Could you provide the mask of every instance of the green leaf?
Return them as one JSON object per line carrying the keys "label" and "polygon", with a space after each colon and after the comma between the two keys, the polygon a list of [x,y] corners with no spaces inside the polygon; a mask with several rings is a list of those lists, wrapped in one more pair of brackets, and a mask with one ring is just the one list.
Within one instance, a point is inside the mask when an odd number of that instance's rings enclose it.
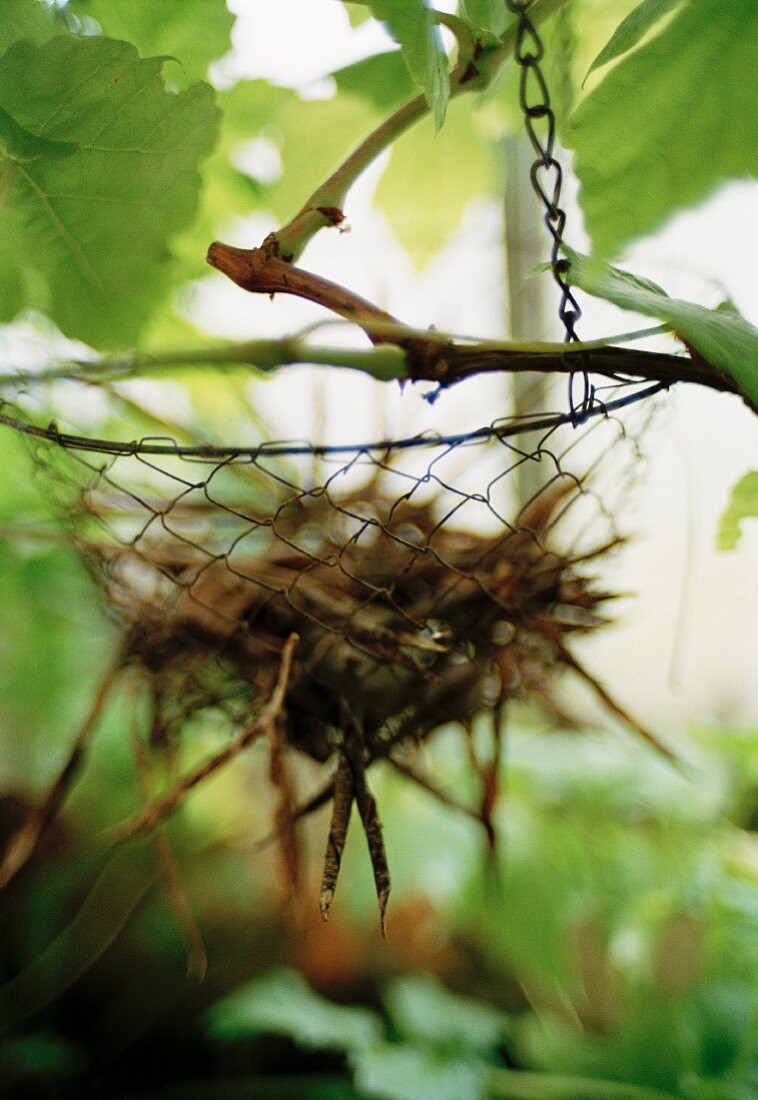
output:
{"label": "green leaf", "polygon": [[[199,84],[180,94],[168,94],[161,80],[161,59],[140,60],[133,45],[104,39],[64,35],[38,47],[20,41],[6,53],[0,73],[0,108],[5,112],[4,137],[17,143],[0,162],[4,206],[0,210],[0,320],[11,319],[22,305],[42,305],[65,333],[99,346],[122,347],[133,342],[170,287],[171,270],[169,241],[194,215],[200,183],[198,165],[214,143],[219,115],[210,86]],[[24,133],[44,143],[34,147]]]}
{"label": "green leaf", "polygon": [[[467,202],[476,196],[488,193],[492,182],[492,169],[486,144],[473,127],[470,104],[459,99],[450,103],[444,131],[436,134],[430,119],[423,120],[394,144],[389,165],[379,181],[376,192],[376,202],[386,213],[398,237],[418,265],[426,263],[458,228]],[[419,181],[424,182],[419,193]]]}
{"label": "green leaf", "polygon": [[657,285],[614,267],[596,258],[581,255],[566,247],[565,251],[571,263],[569,281],[594,296],[610,301],[622,308],[658,318],[671,324],[685,343],[696,351],[717,371],[723,372],[736,382],[744,399],[754,410],[758,411],[758,331],[732,308],[709,309],[684,300],[671,298]]}
{"label": "green leaf", "polygon": [[52,11],[42,7],[40,0],[2,0],[2,17],[0,21],[0,54],[6,50],[17,40],[25,40],[37,45],[41,44],[60,30]]}
{"label": "green leaf", "polygon": [[398,979],[391,984],[384,999],[393,1023],[401,1034],[411,1041],[432,1047],[443,1053],[457,1052],[467,1055],[490,1052],[502,1042],[508,1031],[509,1024],[505,1014],[489,1006],[451,992],[433,978],[417,975]]}
{"label": "green leaf", "polygon": [[5,160],[12,160],[22,163],[27,163],[43,157],[53,160],[72,155],[78,148],[74,143],[53,141],[35,135],[22,127],[4,110],[0,107],[0,156]]}
{"label": "green leaf", "polygon": [[758,172],[758,82],[755,78],[755,42],[758,37],[758,5],[752,0],[734,0],[720,5],[709,0],[691,0],[662,32],[615,66],[579,106],[563,131],[562,141],[575,151],[575,168],[581,184],[580,199],[595,253],[613,256],[625,242],[652,231],[677,210],[703,200],[722,181]]}
{"label": "green leaf", "polygon": [[59,1037],[41,1031],[8,1039],[0,1045],[0,1078],[10,1090],[15,1086],[25,1093],[34,1082],[38,1089],[45,1083],[53,1092],[52,1079],[83,1071],[86,1062],[81,1052],[69,1042]]}
{"label": "green leaf", "polygon": [[[490,1089],[488,1095],[499,1100],[677,1100],[678,1095],[640,1085],[595,1077],[566,1076],[561,1074],[531,1072],[522,1070],[498,1069],[492,1071],[488,1078]],[[715,1100],[712,1093],[708,1093],[710,1100]]]}
{"label": "green leaf", "polygon": [[620,24],[608,42],[592,63],[588,74],[633,48],[642,38],[661,18],[680,4],[683,0],[643,0]]}
{"label": "green leaf", "polygon": [[502,34],[509,20],[509,15],[504,0],[460,0],[459,7],[459,16],[464,19],[477,29],[489,32],[498,37]]}
{"label": "green leaf", "polygon": [[422,88],[434,115],[436,127],[440,128],[444,122],[449,93],[448,63],[431,9],[426,0],[369,0],[368,4],[374,16],[385,23],[392,35],[400,45],[408,69],[415,82]]}
{"label": "green leaf", "polygon": [[364,1051],[352,1059],[355,1069],[355,1086],[362,1093],[388,1100],[481,1100],[486,1094],[484,1083],[484,1066],[476,1060],[468,1061],[441,1059],[429,1051],[407,1044],[381,1044]]}
{"label": "green leaf", "polygon": [[728,551],[735,549],[741,536],[741,526],[744,520],[758,518],[758,471],[749,471],[732,488],[730,499],[722,515],[717,536],[717,546],[719,550]]}
{"label": "green leaf", "polygon": [[242,986],[215,1003],[208,1013],[207,1020],[210,1034],[227,1043],[256,1034],[275,1034],[287,1036],[306,1047],[347,1052],[364,1049],[381,1038],[381,1025],[376,1015],[368,1009],[338,1005],[316,994],[298,973],[288,970],[280,970]]}
{"label": "green leaf", "polygon": [[352,95],[365,100],[384,112],[389,112],[413,95],[414,87],[401,53],[395,50],[388,52],[370,56],[331,74],[335,81],[339,93]]}
{"label": "green leaf", "polygon": [[174,72],[175,66],[167,71],[167,77],[173,81],[180,77],[184,86],[206,76],[210,62],[227,53],[231,47],[230,33],[235,18],[227,9],[225,0],[183,0],[179,3],[151,0],[78,0],[70,7],[74,12],[94,18],[108,37],[127,40],[134,45],[142,56],[170,56],[179,62],[180,72]]}
{"label": "green leaf", "polygon": [[365,22],[370,17],[370,13],[363,4],[363,0],[358,0],[358,3],[353,3],[348,0],[343,0],[352,27],[358,26]]}

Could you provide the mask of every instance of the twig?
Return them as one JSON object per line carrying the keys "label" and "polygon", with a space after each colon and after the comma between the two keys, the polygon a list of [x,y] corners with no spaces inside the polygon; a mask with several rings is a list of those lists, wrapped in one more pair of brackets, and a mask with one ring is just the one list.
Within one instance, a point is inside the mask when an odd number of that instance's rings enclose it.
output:
{"label": "twig", "polygon": [[9,841],[0,866],[0,889],[4,888],[27,863],[34,853],[44,833],[56,816],[75,779],[90,739],[108,695],[123,668],[120,660],[105,676],[99,686],[89,712],[79,730],[66,763],[41,803],[30,811],[29,815]]}
{"label": "twig", "polygon": [[399,774],[413,782],[448,808],[453,808],[481,825],[482,819],[479,813],[473,808],[461,802],[427,776],[421,773],[410,764],[399,760],[388,753],[387,760]]}
{"label": "twig", "polygon": [[[372,303],[340,285],[283,261],[267,246],[246,250],[214,241],[208,252],[207,261],[248,292],[265,294],[286,293],[312,301],[360,326],[375,346],[393,345],[405,353],[405,365],[390,364],[391,377],[431,381],[447,387],[475,374],[498,372],[535,372],[569,374],[585,365],[593,372],[616,380],[623,376],[667,383],[692,382],[723,392],[740,392],[735,380],[717,371],[702,359],[603,345],[526,344],[486,342],[469,344],[454,343],[448,335],[408,327]],[[356,365],[377,377],[388,378],[387,365],[382,357],[374,374],[368,352],[356,358]],[[312,361],[308,345],[299,345],[304,361]],[[291,346],[282,345],[283,354],[291,354]]]}
{"label": "twig", "polygon": [[[318,186],[291,221],[271,235],[271,242],[279,256],[288,262],[297,259],[313,236],[321,229],[340,224],[343,219],[342,207],[348,191],[369,165],[415,123],[429,113],[431,107],[422,93],[403,105],[387,118],[354,149],[325,181]],[[506,32],[498,44],[482,50],[476,58],[469,58],[465,51],[450,75],[450,99],[471,91],[481,90],[489,86],[506,61],[512,56],[515,42],[516,28],[514,23]],[[530,9],[530,20],[539,26],[570,0],[535,0]]]}
{"label": "twig", "polygon": [[[164,830],[158,827],[151,838],[158,871],[163,881],[170,906],[174,914],[184,945],[187,963],[187,975],[202,983],[207,970],[207,952],[179,873],[178,863],[170,841]],[[132,722],[132,740],[135,759],[137,780],[143,805],[149,804],[150,798],[149,771],[148,761],[136,722]]]}
{"label": "twig", "polygon": [[260,736],[269,733],[282,711],[290,675],[294,651],[299,639],[296,634],[291,634],[284,646],[277,682],[268,703],[262,712],[243,729],[237,738],[184,778],[167,794],[157,799],[144,809],[108,831],[106,835],[110,842],[119,843],[150,832],[167,816],[174,812],[187,792],[203,781],[210,775],[238,755],[253,741]]}
{"label": "twig", "polygon": [[284,880],[288,888],[288,897],[293,898],[298,894],[300,882],[300,850],[294,824],[293,811],[296,803],[292,777],[286,759],[279,722],[275,719],[270,724],[268,732],[270,745],[269,750],[269,776],[273,787],[278,793],[278,804],[276,808],[274,820],[279,831],[279,844]]}
{"label": "twig", "polygon": [[353,729],[345,736],[345,753],[349,760],[353,775],[354,796],[360,814],[371,860],[379,909],[380,927],[382,936],[386,936],[386,911],[391,885],[389,869],[384,843],[382,826],[375,800],[368,786],[366,778],[366,759],[363,739]]}
{"label": "twig", "polygon": [[673,750],[669,748],[652,733],[643,726],[612,698],[599,681],[587,671],[567,648],[556,641],[556,645],[561,659],[566,666],[574,670],[595,692],[609,710],[630,727],[637,734],[650,744],[654,749],[670,761],[681,768],[682,760]]}
{"label": "twig", "polygon": [[337,769],[330,785],[333,796],[333,807],[324,861],[319,903],[322,917],[325,922],[329,919],[331,904],[335,893],[344,846],[349,826],[355,784],[352,767],[345,751],[340,753]]}

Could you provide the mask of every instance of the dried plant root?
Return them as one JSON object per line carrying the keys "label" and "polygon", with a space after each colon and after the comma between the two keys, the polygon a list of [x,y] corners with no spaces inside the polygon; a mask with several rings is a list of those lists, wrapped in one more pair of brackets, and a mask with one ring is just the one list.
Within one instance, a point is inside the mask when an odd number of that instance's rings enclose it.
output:
{"label": "dried plant root", "polygon": [[491,713],[492,737],[492,759],[480,763],[479,774],[481,785],[481,795],[480,818],[486,834],[490,851],[495,854],[497,846],[497,836],[493,820],[493,816],[500,794],[500,781],[503,745],[504,704],[502,700]]}
{"label": "dried plant root", "polygon": [[276,685],[267,704],[261,713],[244,727],[240,734],[232,742],[209,759],[195,771],[184,777],[165,795],[153,801],[141,811],[124,821],[109,832],[109,840],[114,844],[151,832],[165,818],[176,810],[187,793],[214,772],[237,756],[256,739],[270,732],[272,724],[277,721],[283,710],[291,669],[294,650],[299,639],[297,634],[291,634],[284,646]]}
{"label": "dried plant root", "polygon": [[280,725],[279,721],[273,721],[269,731],[269,776],[273,787],[278,794],[278,802],[274,819],[278,838],[281,861],[289,897],[295,897],[299,891],[300,879],[300,849],[295,829],[295,811],[296,800],[292,777],[287,763]]}
{"label": "dried plant root", "polygon": [[391,881],[383,837],[383,831],[375,799],[371,793],[366,780],[363,744],[356,736],[352,735],[346,739],[345,751],[348,756],[353,774],[355,800],[359,810],[369,850],[378,902],[381,933],[386,936],[385,920],[387,903],[391,887]]}
{"label": "dried plant root", "polygon": [[610,711],[632,729],[639,736],[646,741],[658,752],[674,764],[681,765],[682,761],[676,753],[665,745],[650,731],[643,726],[613,699],[599,681],[588,672],[566,648],[561,645],[560,650],[561,659],[565,665],[577,673],[594,691]]}
{"label": "dried plant root", "polygon": [[[207,953],[203,939],[181,879],[175,852],[164,829],[158,828],[151,838],[157,868],[164,885],[169,904],[175,918],[185,950],[188,976],[199,982],[203,982],[207,969]],[[148,805],[150,798],[149,764],[137,725],[133,722],[132,737],[138,786],[143,804]]]}
{"label": "dried plant root", "polygon": [[334,794],[332,815],[326,849],[320,894],[320,909],[323,920],[328,920],[338,878],[342,855],[348,830],[355,788],[353,769],[350,761],[345,752],[341,752],[337,769],[333,781]]}
{"label": "dried plant root", "polygon": [[439,786],[428,776],[421,772],[408,762],[399,760],[391,755],[387,758],[398,773],[414,783],[429,794],[446,807],[454,809],[481,824],[482,820],[480,814],[473,808],[460,801],[443,788]]}
{"label": "dried plant root", "polygon": [[89,711],[75,739],[67,761],[41,803],[33,809],[10,840],[0,864],[0,889],[4,888],[31,859],[45,831],[57,815],[75,779],[98,719],[111,689],[123,670],[120,661],[106,675],[101,682]]}

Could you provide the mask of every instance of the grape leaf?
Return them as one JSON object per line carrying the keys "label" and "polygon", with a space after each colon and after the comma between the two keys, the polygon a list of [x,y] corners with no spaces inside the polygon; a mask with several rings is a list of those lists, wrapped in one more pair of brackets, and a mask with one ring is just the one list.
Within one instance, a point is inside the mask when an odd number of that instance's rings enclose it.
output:
{"label": "grape leaf", "polygon": [[[493,171],[487,146],[472,126],[470,105],[460,100],[451,102],[445,127],[441,133],[435,133],[430,120],[422,120],[394,144],[389,165],[378,182],[375,201],[385,211],[399,239],[419,266],[427,262],[459,226],[466,203],[477,195],[489,193]],[[423,202],[419,202],[419,181],[423,181]]]}
{"label": "grape leaf", "polygon": [[657,285],[614,267],[596,258],[585,256],[564,247],[571,264],[569,277],[571,282],[593,296],[610,301],[622,308],[655,317],[672,325],[680,337],[718,372],[723,372],[736,382],[746,403],[758,412],[758,331],[732,307],[711,309],[684,300],[671,298]]}
{"label": "grape leaf", "polygon": [[400,45],[408,69],[415,82],[422,88],[434,116],[437,129],[444,123],[449,93],[448,63],[433,15],[426,0],[369,0],[368,5],[376,18],[384,22],[392,35]]}
{"label": "grape leaf", "polygon": [[0,55],[16,41],[23,39],[36,44],[41,44],[61,30],[51,9],[43,8],[39,0],[2,0],[2,17],[0,21]]}
{"label": "grape leaf", "polygon": [[349,94],[365,100],[378,108],[381,112],[389,112],[411,97],[414,91],[413,83],[400,54],[395,50],[380,54],[376,54],[331,73],[340,94]]}
{"label": "grape leaf", "polygon": [[504,0],[460,0],[459,7],[459,16],[468,22],[474,27],[491,33],[499,37],[503,32],[508,22],[509,14]]}
{"label": "grape leaf", "polygon": [[728,504],[722,514],[717,539],[718,550],[731,551],[737,546],[741,533],[741,524],[746,519],[758,519],[758,471],[749,471],[733,486]]}
{"label": "grape leaf", "polygon": [[672,212],[702,200],[722,181],[758,172],[756,121],[758,117],[758,82],[747,77],[755,68],[755,42],[758,35],[758,4],[753,0],[731,0],[723,5],[704,0],[690,0],[661,33],[619,62],[577,108],[562,134],[563,143],[575,150],[575,168],[581,184],[580,199],[595,252],[610,257],[626,242],[656,229]]}
{"label": "grape leaf", "polygon": [[592,63],[588,74],[632,49],[656,22],[680,4],[683,0],[645,0],[632,10],[617,28],[611,38]]}
{"label": "grape leaf", "polygon": [[200,181],[197,164],[212,149],[219,117],[211,88],[200,84],[180,94],[168,94],[160,78],[162,59],[140,60],[134,47],[124,42],[62,35],[38,47],[22,41],[7,50],[0,73],[0,107],[5,113],[5,151],[0,160],[0,193],[5,198],[0,213],[0,320],[11,319],[24,303],[44,307],[63,331],[98,346],[121,347],[132,343],[169,287],[171,270],[168,242],[194,215]]}
{"label": "grape leaf", "polygon": [[227,9],[225,0],[183,0],[179,3],[151,0],[76,0],[70,7],[73,12],[94,18],[108,37],[127,40],[135,46],[143,57],[164,55],[176,58],[180,65],[180,71],[168,70],[166,75],[173,82],[180,79],[183,87],[206,76],[209,63],[225,54],[231,47],[230,33],[235,18]]}
{"label": "grape leaf", "polygon": [[43,137],[39,137],[20,126],[6,111],[0,108],[0,155],[6,160],[14,160],[21,163],[30,162],[41,157],[55,159],[74,154],[78,148],[74,143],[53,141]]}

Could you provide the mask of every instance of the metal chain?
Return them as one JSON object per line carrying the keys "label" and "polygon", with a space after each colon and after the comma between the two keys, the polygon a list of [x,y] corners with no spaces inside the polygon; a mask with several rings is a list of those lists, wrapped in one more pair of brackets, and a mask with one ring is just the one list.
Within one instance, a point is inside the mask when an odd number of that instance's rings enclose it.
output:
{"label": "metal chain", "polygon": [[[563,176],[562,166],[555,155],[556,119],[546,81],[540,65],[544,56],[544,46],[534,25],[527,14],[532,0],[505,0],[508,10],[518,17],[515,40],[514,57],[520,68],[519,97],[527,135],[536,155],[530,170],[531,185],[545,209],[544,221],[552,239],[550,262],[553,277],[561,292],[558,314],[565,329],[565,342],[570,343],[579,340],[575,327],[581,316],[581,309],[567,281],[570,263],[561,253],[566,215],[560,205]],[[577,423],[587,415],[594,397],[586,369],[569,375],[569,403],[573,422]],[[580,374],[583,382],[583,396],[578,408],[574,400],[575,374]]]}

